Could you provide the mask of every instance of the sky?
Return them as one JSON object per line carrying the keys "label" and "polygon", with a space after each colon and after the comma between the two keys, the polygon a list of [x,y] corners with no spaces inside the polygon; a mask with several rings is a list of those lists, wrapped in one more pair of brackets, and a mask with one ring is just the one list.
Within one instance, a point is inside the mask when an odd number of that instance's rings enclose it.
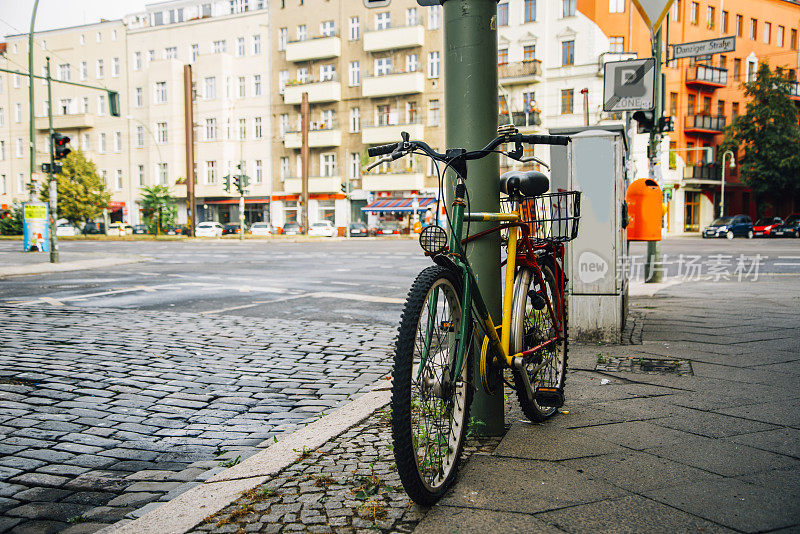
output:
{"label": "sky", "polygon": [[[35,30],[40,31],[99,22],[100,18],[111,19],[118,19],[127,14],[144,10],[145,4],[153,3],[158,0],[39,0],[37,12]],[[0,0],[0,36],[24,33],[29,31],[34,0]]]}

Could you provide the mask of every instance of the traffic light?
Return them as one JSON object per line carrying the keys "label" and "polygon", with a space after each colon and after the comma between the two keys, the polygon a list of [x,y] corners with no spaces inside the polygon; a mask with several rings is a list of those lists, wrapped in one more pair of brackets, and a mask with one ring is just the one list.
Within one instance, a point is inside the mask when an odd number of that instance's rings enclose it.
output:
{"label": "traffic light", "polygon": [[223,178],[224,182],[224,190],[229,193],[231,192],[231,176],[226,174]]}
{"label": "traffic light", "polygon": [[109,90],[107,93],[108,95],[109,107],[110,115],[114,117],[120,117],[120,105],[119,94],[118,92]]}
{"label": "traffic light", "polygon": [[662,133],[666,132],[670,132],[674,131],[674,119],[671,115],[666,117],[662,117],[659,121],[659,126],[658,131]]}
{"label": "traffic light", "polygon": [[635,111],[632,118],[638,122],[638,126],[637,133],[648,133],[654,130],[654,111]]}
{"label": "traffic light", "polygon": [[70,142],[70,138],[62,134],[56,132],[52,134],[52,141],[54,149],[54,158],[57,160],[65,158],[71,151],[67,146]]}
{"label": "traffic light", "polygon": [[233,187],[236,191],[241,192],[241,184],[240,175],[234,175],[233,178]]}

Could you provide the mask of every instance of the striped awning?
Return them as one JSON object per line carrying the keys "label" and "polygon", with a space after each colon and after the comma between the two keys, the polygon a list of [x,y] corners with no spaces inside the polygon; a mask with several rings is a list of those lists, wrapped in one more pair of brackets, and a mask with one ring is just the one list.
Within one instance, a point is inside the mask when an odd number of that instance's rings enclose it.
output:
{"label": "striped awning", "polygon": [[[436,199],[432,197],[418,197],[416,198],[384,198],[375,201],[360,209],[365,212],[424,212],[436,202]],[[415,201],[417,202],[415,210]]]}

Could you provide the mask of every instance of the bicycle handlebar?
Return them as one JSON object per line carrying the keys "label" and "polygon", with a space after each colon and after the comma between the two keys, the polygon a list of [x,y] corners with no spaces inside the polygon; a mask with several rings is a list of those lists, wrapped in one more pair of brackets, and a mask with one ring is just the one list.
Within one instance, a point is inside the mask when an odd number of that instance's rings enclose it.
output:
{"label": "bicycle handlebar", "polygon": [[389,154],[395,151],[398,147],[399,143],[390,143],[392,144],[381,145],[369,148],[368,153],[369,157],[374,157],[382,155]]}
{"label": "bicycle handlebar", "polygon": [[530,144],[564,145],[567,145],[572,138],[565,136],[537,135],[520,135],[521,141]]}

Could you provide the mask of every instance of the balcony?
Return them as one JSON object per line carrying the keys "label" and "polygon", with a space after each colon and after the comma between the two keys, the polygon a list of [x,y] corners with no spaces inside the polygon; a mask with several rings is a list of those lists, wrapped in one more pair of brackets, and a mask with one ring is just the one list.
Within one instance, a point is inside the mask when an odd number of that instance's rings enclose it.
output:
{"label": "balcony", "polygon": [[541,81],[541,60],[531,60],[529,61],[515,62],[498,65],[498,79],[501,84],[506,85],[524,84]]}
{"label": "balcony", "polygon": [[[73,130],[86,129],[94,127],[94,115],[86,113],[79,114],[53,115],[53,126],[54,130]],[[37,130],[49,130],[49,121],[48,117],[35,117],[35,126]]]}
{"label": "balcony", "polygon": [[[312,124],[309,133],[308,141],[310,148],[335,147],[341,146],[342,138],[342,133],[335,122],[327,125],[323,124],[318,126]],[[284,136],[284,146],[288,149],[300,149],[302,146],[302,137],[300,132],[286,132]]]}
{"label": "balcony", "polygon": [[374,52],[423,46],[425,38],[425,27],[421,25],[416,25],[401,27],[395,27],[379,30],[368,31],[364,33],[363,40],[363,50],[366,52]]}
{"label": "balcony", "polygon": [[721,181],[721,168],[720,164],[714,163],[713,164],[693,165],[687,165],[684,169],[684,180],[696,180],[717,181]]}
{"label": "balcony", "polygon": [[299,41],[293,41],[286,44],[285,53],[286,60],[290,62],[300,62],[330,58],[341,56],[341,39],[337,36],[325,36]]}
{"label": "balcony", "polygon": [[800,101],[800,82],[790,82],[789,87],[789,95],[791,99]]}
{"label": "balcony", "polygon": [[526,113],[520,112],[513,112],[510,114],[500,114],[498,117],[498,125],[507,124],[512,124],[518,127],[533,127],[542,125],[541,124],[540,112],[534,112]]}
{"label": "balcony", "polygon": [[283,96],[285,104],[294,104],[299,105],[302,100],[302,93],[308,92],[309,103],[323,103],[341,101],[341,84],[335,76],[334,79],[317,82],[290,84],[285,86]]}
{"label": "balcony", "polygon": [[696,64],[687,71],[686,84],[690,86],[698,86],[698,88],[709,88],[712,92],[714,89],[727,86],[727,69],[723,68],[714,67],[702,64]]}
{"label": "balcony", "polygon": [[724,130],[726,123],[726,116],[697,115],[687,115],[684,130],[685,133],[705,134],[710,134],[715,135],[720,133]]}
{"label": "balcony", "polygon": [[371,174],[362,174],[362,189],[370,191],[417,191],[424,188],[425,175],[420,172],[402,173],[404,172],[389,172],[391,173]]}
{"label": "balcony", "polygon": [[423,140],[425,127],[419,122],[412,123],[389,125],[363,126],[362,133],[362,143],[369,145],[376,144],[385,144],[399,141],[401,138],[401,132],[405,131],[408,132],[412,140]]}
{"label": "balcony", "polygon": [[[341,176],[338,175],[334,176],[310,176],[308,181],[309,193],[323,193],[340,192],[341,188]],[[302,178],[286,178],[284,181],[284,192],[291,194],[295,194],[302,193]]]}
{"label": "balcony", "polygon": [[598,59],[598,68],[597,75],[602,77],[604,74],[604,68],[606,63],[619,61],[623,61],[637,59],[637,53],[633,52],[605,52],[600,55]]}
{"label": "balcony", "polygon": [[362,97],[368,97],[375,98],[408,94],[422,93],[425,86],[425,80],[423,72],[418,71],[416,72],[400,72],[382,75],[365,77],[362,81]]}

